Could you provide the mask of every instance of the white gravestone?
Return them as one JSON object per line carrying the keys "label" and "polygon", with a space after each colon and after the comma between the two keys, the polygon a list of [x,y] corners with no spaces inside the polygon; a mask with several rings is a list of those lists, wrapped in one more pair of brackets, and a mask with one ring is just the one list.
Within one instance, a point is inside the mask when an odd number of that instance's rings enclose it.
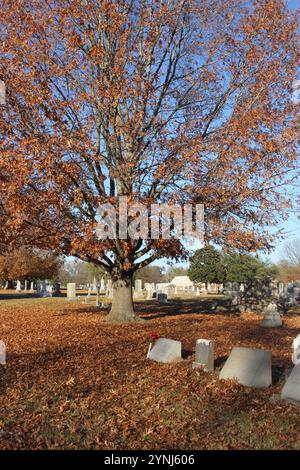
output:
{"label": "white gravestone", "polygon": [[159,338],[149,352],[147,357],[152,360],[159,362],[165,363],[169,363],[181,360],[182,356],[182,349],[181,342],[175,340],[164,338]]}
{"label": "white gravestone", "polygon": [[300,364],[300,334],[298,334],[296,338],[293,341],[293,345],[292,345],[294,350],[292,356],[292,361],[294,365],[296,365]]}
{"label": "white gravestone", "polygon": [[19,280],[17,281],[16,292],[21,292],[21,282]]}
{"label": "white gravestone", "polygon": [[263,313],[263,317],[264,317],[260,324],[263,327],[268,328],[272,328],[282,326],[282,321],[276,305],[275,303],[269,303],[267,307],[265,309]]}
{"label": "white gravestone", "polygon": [[88,293],[86,297],[85,298],[85,302],[86,304],[89,300],[91,295],[91,288],[89,288],[88,291]]}
{"label": "white gravestone", "polygon": [[281,397],[281,398],[286,400],[297,404],[300,405],[300,364],[296,365],[295,365],[284,386],[282,390]]}
{"label": "white gravestone", "polygon": [[202,368],[206,371],[214,371],[214,345],[213,341],[202,339],[198,339],[196,342],[195,360],[192,365],[193,368]]}
{"label": "white gravestone", "polygon": [[200,296],[200,291],[199,287],[197,287],[196,292],[196,296]]}
{"label": "white gravestone", "polygon": [[264,388],[270,386],[272,383],[272,355],[270,351],[238,347],[235,346],[220,373],[219,378],[222,379],[237,379],[240,384],[251,387]]}
{"label": "white gravestone", "polygon": [[157,301],[160,303],[164,304],[168,302],[167,294],[163,293],[158,293],[157,296]]}
{"label": "white gravestone", "polygon": [[76,300],[76,283],[68,283],[67,286],[67,299],[70,300]]}
{"label": "white gravestone", "polygon": [[138,279],[136,279],[135,282],[135,291],[139,292],[140,291],[142,290],[142,280]]}
{"label": "white gravestone", "polygon": [[6,347],[4,342],[2,341],[0,341],[0,363],[1,365],[5,365],[6,363]]}
{"label": "white gravestone", "polygon": [[30,293],[34,293],[34,284],[35,283],[31,282],[30,289],[29,293],[30,291]]}
{"label": "white gravestone", "polygon": [[100,283],[100,294],[105,294],[106,290],[105,285],[105,281],[103,277],[102,276]]}

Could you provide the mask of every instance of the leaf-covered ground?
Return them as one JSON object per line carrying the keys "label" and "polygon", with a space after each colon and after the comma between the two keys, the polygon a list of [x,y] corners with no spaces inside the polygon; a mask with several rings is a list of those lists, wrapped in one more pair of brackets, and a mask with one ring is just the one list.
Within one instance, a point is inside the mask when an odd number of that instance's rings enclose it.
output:
{"label": "leaf-covered ground", "polygon": [[[105,322],[106,311],[79,302],[68,302],[64,299],[12,299],[0,302],[0,337],[7,345],[7,365],[0,368],[0,449],[276,449],[300,449],[300,408],[277,399],[284,382],[284,368],[291,368],[291,342],[300,330],[300,315],[289,313],[284,320],[284,327],[276,329],[262,329],[257,315],[246,314],[204,313],[200,302],[186,300],[166,306],[143,302],[135,305],[145,320],[142,324],[112,325]],[[218,371],[234,346],[261,348],[271,350],[273,355],[273,385],[268,389],[251,389],[237,384],[218,380]],[[154,330],[159,335],[183,341],[184,361],[173,364],[160,364],[146,360],[149,336]],[[192,369],[195,342],[199,337],[215,340],[216,372],[208,373]]]}

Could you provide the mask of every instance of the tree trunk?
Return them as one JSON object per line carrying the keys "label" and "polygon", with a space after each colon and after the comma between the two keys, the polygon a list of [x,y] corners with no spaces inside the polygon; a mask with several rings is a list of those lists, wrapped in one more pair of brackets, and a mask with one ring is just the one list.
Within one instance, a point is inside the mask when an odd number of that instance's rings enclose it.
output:
{"label": "tree trunk", "polygon": [[118,323],[132,322],[136,321],[140,321],[140,318],[135,314],[133,305],[132,292],[132,276],[128,276],[126,277],[121,277],[113,280],[113,291],[112,306],[109,314],[107,318],[109,322]]}

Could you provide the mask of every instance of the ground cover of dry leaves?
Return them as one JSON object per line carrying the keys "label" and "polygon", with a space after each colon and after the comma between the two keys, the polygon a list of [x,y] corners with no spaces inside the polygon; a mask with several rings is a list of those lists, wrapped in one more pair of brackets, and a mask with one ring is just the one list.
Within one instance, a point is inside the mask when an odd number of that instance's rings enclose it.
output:
{"label": "ground cover of dry leaves", "polygon": [[[206,313],[199,306],[201,301],[184,300],[161,306],[153,302],[136,302],[136,310],[145,321],[137,324],[111,325],[106,322],[106,311],[80,301],[69,302],[63,299],[13,299],[0,301],[0,337],[7,345],[7,366],[0,366],[0,449],[251,449],[300,449],[300,408],[276,399],[284,384],[284,368],[291,368],[291,342],[300,330],[300,312],[291,312],[284,317],[284,327],[275,329],[264,329],[259,326],[260,317],[253,314]],[[234,382],[218,381],[218,372],[235,345],[271,350],[273,358],[273,386],[267,389],[254,389],[241,386]],[[184,361],[174,364],[160,364],[145,359],[152,331],[163,337],[182,340]],[[192,369],[195,349],[195,341],[199,338],[215,340],[215,372],[209,373]]]}

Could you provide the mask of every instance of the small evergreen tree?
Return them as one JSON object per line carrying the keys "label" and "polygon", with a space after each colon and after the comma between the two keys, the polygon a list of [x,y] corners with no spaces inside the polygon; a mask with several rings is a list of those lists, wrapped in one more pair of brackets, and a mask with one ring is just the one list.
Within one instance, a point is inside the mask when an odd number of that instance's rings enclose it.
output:
{"label": "small evergreen tree", "polygon": [[198,250],[194,254],[190,259],[190,266],[188,272],[188,274],[191,280],[198,283],[203,282],[208,283],[206,282],[221,283],[226,280],[226,267],[224,262],[224,258],[220,252],[211,246],[207,246],[203,248]]}

